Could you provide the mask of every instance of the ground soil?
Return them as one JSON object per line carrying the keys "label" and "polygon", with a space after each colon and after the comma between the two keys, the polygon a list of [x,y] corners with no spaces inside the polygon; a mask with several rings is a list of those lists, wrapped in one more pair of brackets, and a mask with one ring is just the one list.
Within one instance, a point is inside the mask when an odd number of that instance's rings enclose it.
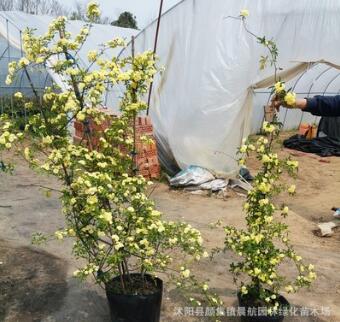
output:
{"label": "ground soil", "polygon": [[[60,209],[60,201],[56,193],[49,198],[45,197],[38,185],[57,186],[57,182],[52,178],[37,175],[25,166],[24,162],[19,160],[14,176],[0,174],[0,321],[12,322],[49,321],[61,321],[84,322],[109,321],[109,312],[105,292],[91,281],[80,283],[72,277],[72,273],[81,264],[72,258],[70,241],[62,242],[52,242],[41,248],[31,246],[31,234],[38,231],[45,232],[53,232],[64,225]],[[289,317],[284,321],[340,321],[340,229],[330,238],[320,238],[314,232],[318,223],[333,220],[331,206],[340,205],[340,157],[321,158],[311,155],[305,155],[282,149],[281,154],[294,154],[293,158],[300,162],[300,169],[296,185],[298,192],[295,198],[282,197],[278,202],[286,202],[291,210],[286,221],[290,228],[291,238],[298,251],[307,261],[315,265],[318,278],[311,288],[292,295],[284,294],[291,304],[297,307],[319,308],[318,316],[311,317]],[[159,209],[170,219],[186,221],[202,231],[208,249],[223,245],[223,232],[209,228],[210,223],[222,220],[225,224],[244,227],[244,215],[240,209],[245,198],[231,191],[225,201],[212,196],[197,196],[187,192],[171,190],[165,183],[158,183],[152,195]],[[197,275],[210,280],[210,284],[224,299],[226,307],[237,306],[236,291],[232,276],[228,272],[228,266],[236,257],[231,253],[227,252],[218,255],[213,261],[207,260],[196,266]],[[182,315],[188,306],[177,292],[166,288],[163,299],[162,318],[163,322],[208,321],[205,317],[191,317]],[[331,310],[331,316],[321,315],[321,307]],[[293,274],[293,269],[289,266],[283,268],[288,275]],[[256,168],[256,161],[252,161],[249,166],[253,173]],[[222,321],[239,321],[238,318],[226,317]]]}

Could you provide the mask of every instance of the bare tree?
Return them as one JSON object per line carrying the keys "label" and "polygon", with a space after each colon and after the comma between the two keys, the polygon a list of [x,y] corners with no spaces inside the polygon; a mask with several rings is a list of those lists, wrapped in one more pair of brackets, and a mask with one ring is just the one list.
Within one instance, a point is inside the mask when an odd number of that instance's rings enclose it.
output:
{"label": "bare tree", "polygon": [[0,11],[9,11],[14,9],[14,5],[13,0],[1,0],[0,3]]}
{"label": "bare tree", "polygon": [[85,4],[78,1],[75,2],[74,12],[73,10],[70,16],[70,19],[73,20],[81,20],[86,21],[86,8]]}
{"label": "bare tree", "polygon": [[[75,3],[75,7],[73,11],[69,14],[67,9],[57,0],[0,0],[0,11],[5,11],[16,10],[31,14],[40,15],[60,16],[63,15],[68,16],[72,20],[77,20],[88,21],[86,14],[86,4],[78,1]],[[97,19],[96,23],[105,24],[109,24],[111,20],[107,17],[103,17]]]}
{"label": "bare tree", "polygon": [[[32,14],[45,14],[54,16],[63,15],[67,12],[66,11],[64,7],[57,1],[59,0],[13,0],[15,1],[12,1],[14,9],[21,11]],[[7,1],[9,0],[4,0]]]}

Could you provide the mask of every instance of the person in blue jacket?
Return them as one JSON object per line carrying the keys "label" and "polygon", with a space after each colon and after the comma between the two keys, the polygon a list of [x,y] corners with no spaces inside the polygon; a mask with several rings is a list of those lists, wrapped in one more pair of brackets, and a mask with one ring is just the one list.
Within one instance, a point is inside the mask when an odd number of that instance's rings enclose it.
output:
{"label": "person in blue jacket", "polygon": [[301,110],[304,112],[309,112],[315,116],[336,117],[340,117],[340,94],[335,96],[316,96],[312,98],[296,99],[296,102],[294,106],[287,106],[280,100],[275,96],[272,100],[272,106],[278,110],[279,110],[280,106],[283,106],[287,108],[296,108]]}
{"label": "person in blue jacket", "polygon": [[[335,96],[316,96],[312,98],[296,99],[296,102],[294,106],[286,106],[285,103],[280,100],[275,96],[273,97],[271,106],[279,111],[281,105],[287,108],[296,108],[301,110],[304,112],[309,112],[315,116],[334,117],[340,117],[340,94]],[[333,217],[340,218],[340,207],[333,207],[332,210],[335,212]]]}

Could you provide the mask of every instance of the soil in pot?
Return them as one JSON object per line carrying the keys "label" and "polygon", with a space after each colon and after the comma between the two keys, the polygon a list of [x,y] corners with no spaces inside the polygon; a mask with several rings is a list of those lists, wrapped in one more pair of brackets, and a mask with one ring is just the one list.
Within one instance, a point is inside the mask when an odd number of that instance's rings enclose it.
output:
{"label": "soil in pot", "polygon": [[[116,277],[106,284],[106,293],[110,308],[112,322],[159,322],[160,318],[160,314],[163,288],[163,282],[159,279],[149,275],[144,275],[144,280],[141,274],[131,274],[128,276],[118,276]],[[125,293],[122,287],[121,282],[121,278],[123,278],[125,286]]]}
{"label": "soil in pot", "polygon": [[241,322],[279,322],[283,321],[285,316],[283,313],[285,310],[289,310],[290,306],[289,302],[282,296],[278,296],[279,308],[278,313],[273,315],[269,315],[265,309],[266,305],[257,299],[252,298],[248,296],[241,296],[240,292],[237,293],[239,303],[239,307],[245,308],[245,316],[241,316]]}

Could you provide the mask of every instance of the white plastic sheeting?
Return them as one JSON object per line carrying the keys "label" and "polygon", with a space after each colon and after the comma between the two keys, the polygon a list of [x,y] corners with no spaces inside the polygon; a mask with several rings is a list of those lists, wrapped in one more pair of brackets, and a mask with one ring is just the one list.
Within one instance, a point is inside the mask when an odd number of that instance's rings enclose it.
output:
{"label": "white plastic sheeting", "polygon": [[[155,82],[150,109],[160,149],[161,162],[170,170],[174,159],[182,170],[190,165],[197,165],[220,172],[227,173],[236,170],[235,152],[242,139],[252,131],[256,132],[263,117],[263,106],[269,98],[266,94],[261,100],[257,94],[255,111],[262,114],[252,115],[253,98],[254,94],[252,87],[273,74],[273,69],[269,68],[261,72],[258,63],[260,56],[268,52],[251,36],[245,31],[240,20],[225,18],[229,16],[238,16],[241,9],[248,8],[250,15],[247,20],[248,29],[259,35],[275,39],[279,49],[279,66],[288,71],[303,62],[325,61],[340,66],[340,36],[338,32],[340,28],[340,2],[336,0],[290,0],[282,1],[268,0],[264,1],[258,0],[184,0],[172,9],[165,13],[162,18],[157,51],[165,71]],[[156,26],[156,21],[138,35],[136,41],[136,48],[140,51],[153,48]],[[301,119],[301,111],[281,112],[281,118],[285,118],[286,129],[297,126]],[[299,90],[305,97],[315,77],[311,71],[299,85]],[[332,83],[333,91],[338,92],[340,76]],[[328,80],[319,79],[320,92],[326,87]]]}
{"label": "white plastic sheeting", "polygon": [[[54,19],[53,17],[44,15],[32,15],[17,11],[2,11],[0,14],[0,37],[3,41],[0,41],[0,47],[2,51],[0,54],[1,71],[6,71],[7,75],[7,65],[9,61],[20,58],[22,49],[21,34],[26,28],[34,28],[37,35],[41,35],[47,32],[49,23]],[[120,37],[129,41],[138,31],[133,29],[116,27],[109,25],[94,24],[87,41],[78,53],[78,57],[83,65],[84,66],[88,65],[87,55],[88,51],[98,48],[98,46],[116,37]],[[67,30],[74,36],[78,33],[85,23],[81,21],[68,21]],[[48,71],[54,82],[59,85],[62,89],[66,87],[63,80],[49,70]],[[113,55],[117,55],[120,49],[116,49],[105,52],[107,56]],[[5,86],[3,83],[6,75],[1,75],[1,86]],[[112,97],[113,93],[108,93],[107,100],[113,99]],[[44,87],[43,84],[37,84],[38,87]],[[4,55],[8,59],[1,59]],[[43,82],[43,77],[40,81]]]}

